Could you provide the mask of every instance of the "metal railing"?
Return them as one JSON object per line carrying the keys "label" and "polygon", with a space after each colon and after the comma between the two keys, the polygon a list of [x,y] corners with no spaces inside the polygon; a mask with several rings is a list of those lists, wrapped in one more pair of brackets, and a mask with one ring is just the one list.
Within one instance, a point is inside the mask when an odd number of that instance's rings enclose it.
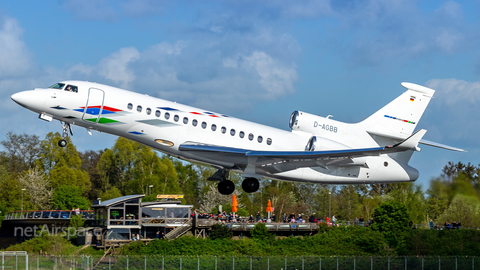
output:
{"label": "metal railing", "polygon": [[18,211],[8,212],[6,216],[5,215],[5,220],[12,220],[35,219],[69,219],[76,215],[80,216],[84,219],[90,219],[88,220],[94,219],[94,215],[93,210],[78,210],[80,211],[72,210],[28,210],[24,211]]}

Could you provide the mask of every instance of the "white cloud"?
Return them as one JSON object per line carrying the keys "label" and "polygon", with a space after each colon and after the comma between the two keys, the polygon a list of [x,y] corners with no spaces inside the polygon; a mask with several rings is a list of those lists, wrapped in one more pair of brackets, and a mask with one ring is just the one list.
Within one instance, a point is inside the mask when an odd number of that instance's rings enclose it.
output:
{"label": "white cloud", "polygon": [[264,52],[254,51],[250,56],[237,56],[236,59],[232,58],[227,58],[223,60],[224,67],[228,67],[241,68],[245,70],[249,73],[253,71],[260,76],[260,83],[262,86],[272,97],[283,96],[287,94],[292,94],[294,91],[294,84],[298,78],[296,70],[296,65],[293,63],[286,65],[268,55]]}
{"label": "white cloud", "polygon": [[16,19],[5,17],[0,17],[0,78],[18,77],[26,74],[32,66],[32,63],[30,53],[22,39],[23,31]]}
{"label": "white cloud", "polygon": [[476,104],[480,103],[480,82],[468,82],[463,80],[459,80],[454,78],[448,79],[433,79],[426,82],[426,86],[431,88],[437,90],[435,97],[438,101],[436,102],[441,102],[446,105],[460,109],[462,103]]}
{"label": "white cloud", "polygon": [[128,48],[123,48],[100,61],[97,68],[99,75],[103,76],[103,77],[116,83],[120,83],[121,87],[127,87],[129,83],[133,81],[135,78],[134,72],[128,68],[129,63],[136,61],[140,56],[140,54],[136,48],[130,47]]}

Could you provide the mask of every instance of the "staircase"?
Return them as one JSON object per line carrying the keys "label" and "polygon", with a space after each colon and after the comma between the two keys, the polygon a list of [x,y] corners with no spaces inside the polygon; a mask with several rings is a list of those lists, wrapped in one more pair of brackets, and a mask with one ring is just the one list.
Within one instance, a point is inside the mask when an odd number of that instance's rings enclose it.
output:
{"label": "staircase", "polygon": [[165,238],[169,240],[171,240],[181,236],[187,232],[192,228],[192,219],[189,220],[183,224],[177,227],[165,235]]}

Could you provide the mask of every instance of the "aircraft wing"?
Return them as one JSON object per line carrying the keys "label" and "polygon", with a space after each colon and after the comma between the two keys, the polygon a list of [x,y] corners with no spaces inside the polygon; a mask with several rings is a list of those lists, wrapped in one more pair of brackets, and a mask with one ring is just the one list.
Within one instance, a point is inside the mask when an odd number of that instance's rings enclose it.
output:
{"label": "aircraft wing", "polygon": [[329,161],[343,158],[348,159],[392,153],[415,149],[420,140],[426,132],[426,130],[419,130],[400,143],[391,146],[387,146],[368,148],[334,150],[318,151],[257,151],[253,150],[227,147],[194,143],[190,142],[185,143],[179,146],[180,151],[196,152],[200,154],[210,154],[215,153],[233,157],[237,159],[243,157],[246,165],[248,157],[256,158],[255,165],[264,165],[278,162],[285,163],[293,163],[295,168],[304,167],[321,166],[325,166]]}

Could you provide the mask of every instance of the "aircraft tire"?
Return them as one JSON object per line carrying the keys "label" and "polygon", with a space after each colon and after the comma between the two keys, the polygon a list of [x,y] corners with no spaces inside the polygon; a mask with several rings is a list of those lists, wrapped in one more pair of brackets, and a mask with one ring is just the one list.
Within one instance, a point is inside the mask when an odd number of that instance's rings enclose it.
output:
{"label": "aircraft tire", "polygon": [[62,148],[66,146],[67,145],[67,141],[64,139],[62,139],[58,141],[58,146],[62,147]]}
{"label": "aircraft tire", "polygon": [[245,178],[242,183],[242,187],[245,192],[250,193],[256,192],[259,188],[259,183],[258,179],[251,177],[247,177],[249,178]]}
{"label": "aircraft tire", "polygon": [[219,193],[223,195],[229,195],[233,193],[235,189],[235,186],[233,182],[229,180],[224,180],[219,183],[217,188],[218,188]]}

